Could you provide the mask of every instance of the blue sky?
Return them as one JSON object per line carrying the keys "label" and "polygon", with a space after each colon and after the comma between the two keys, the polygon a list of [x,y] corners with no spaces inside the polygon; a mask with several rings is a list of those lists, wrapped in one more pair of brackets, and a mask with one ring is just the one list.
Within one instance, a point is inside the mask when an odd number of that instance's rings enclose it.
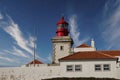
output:
{"label": "blue sky", "polygon": [[56,24],[61,18],[61,16],[64,16],[66,21],[68,21],[69,25],[70,34],[73,39],[75,44],[72,46],[74,47],[84,43],[90,44],[90,41],[93,37],[95,41],[95,45],[98,50],[116,50],[120,49],[120,44],[119,46],[120,40],[120,0],[0,0],[0,66],[21,66],[19,65],[25,64],[33,60],[33,47],[34,29],[38,30],[37,31],[36,36],[37,34],[37,51],[36,49],[37,59],[45,63],[50,63],[51,61],[52,51],[52,47],[51,38],[55,36],[56,36]]}

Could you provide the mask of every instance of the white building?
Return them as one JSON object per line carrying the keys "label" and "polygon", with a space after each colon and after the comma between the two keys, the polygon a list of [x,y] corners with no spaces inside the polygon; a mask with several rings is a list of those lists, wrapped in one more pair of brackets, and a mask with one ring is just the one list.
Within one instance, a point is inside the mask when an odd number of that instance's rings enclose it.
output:
{"label": "white building", "polygon": [[95,47],[95,44],[93,38],[91,41],[91,46],[87,45],[88,44],[83,44],[75,48],[72,48],[73,41],[71,37],[67,35],[69,34],[68,27],[68,23],[62,18],[57,24],[58,27],[56,33],[56,37],[53,37],[52,39],[53,47],[53,51],[52,64],[45,64],[40,61],[36,60],[36,59],[29,63],[20,67],[9,67],[0,68],[0,80],[39,80],[48,78],[63,77],[87,77],[112,78],[120,79],[120,50],[102,51],[97,51]]}

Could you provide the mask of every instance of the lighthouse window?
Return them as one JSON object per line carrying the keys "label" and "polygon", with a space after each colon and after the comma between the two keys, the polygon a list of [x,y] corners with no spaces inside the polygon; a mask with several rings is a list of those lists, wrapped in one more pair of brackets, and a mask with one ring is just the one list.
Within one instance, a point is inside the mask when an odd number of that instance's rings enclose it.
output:
{"label": "lighthouse window", "polygon": [[60,50],[64,50],[64,46],[60,46]]}
{"label": "lighthouse window", "polygon": [[67,29],[67,25],[64,24],[64,28]]}
{"label": "lighthouse window", "polygon": [[58,29],[63,27],[62,26],[61,23],[59,26],[58,24]]}

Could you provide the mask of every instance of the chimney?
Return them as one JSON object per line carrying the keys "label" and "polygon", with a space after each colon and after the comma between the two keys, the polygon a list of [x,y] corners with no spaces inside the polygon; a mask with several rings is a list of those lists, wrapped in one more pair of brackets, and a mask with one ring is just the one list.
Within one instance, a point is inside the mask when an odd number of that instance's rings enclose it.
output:
{"label": "chimney", "polygon": [[93,37],[91,40],[91,47],[95,48],[95,43]]}

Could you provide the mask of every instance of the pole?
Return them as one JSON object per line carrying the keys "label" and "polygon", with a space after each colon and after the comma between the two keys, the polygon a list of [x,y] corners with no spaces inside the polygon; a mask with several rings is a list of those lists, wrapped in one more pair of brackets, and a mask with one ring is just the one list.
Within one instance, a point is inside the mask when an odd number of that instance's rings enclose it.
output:
{"label": "pole", "polygon": [[34,68],[35,66],[35,61],[36,55],[35,57],[36,51],[36,31],[34,27]]}

